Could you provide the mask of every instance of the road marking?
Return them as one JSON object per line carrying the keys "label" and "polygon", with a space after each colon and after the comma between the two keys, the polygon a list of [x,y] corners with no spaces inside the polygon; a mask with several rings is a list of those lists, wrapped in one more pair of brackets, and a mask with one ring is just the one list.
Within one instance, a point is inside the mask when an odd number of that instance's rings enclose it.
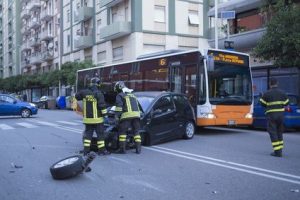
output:
{"label": "road marking", "polygon": [[40,121],[35,121],[35,122],[43,125],[52,126],[56,127],[60,125],[48,122]]}
{"label": "road marking", "polygon": [[[233,169],[234,170],[256,175],[269,178],[283,181],[300,185],[300,177],[295,175],[278,172],[261,168],[254,167],[226,161],[212,158],[184,152],[166,148],[155,146],[151,147],[142,147],[153,151],[154,151],[170,155],[195,161],[213,165],[225,168]],[[299,180],[295,180],[278,176],[267,174],[270,173],[287,177],[291,177]],[[238,166],[240,167],[235,167],[234,165]],[[245,169],[245,168],[249,168],[250,169]],[[241,167],[243,166],[244,168]]]}
{"label": "road marking", "polygon": [[66,121],[56,121],[56,122],[69,125],[78,125],[80,124],[72,122]]}
{"label": "road marking", "polygon": [[37,126],[24,122],[20,123],[17,123],[17,124],[26,128],[37,128]]}
{"label": "road marking", "polygon": [[8,130],[15,129],[14,127],[9,126],[5,124],[0,124],[0,129],[4,130]]}

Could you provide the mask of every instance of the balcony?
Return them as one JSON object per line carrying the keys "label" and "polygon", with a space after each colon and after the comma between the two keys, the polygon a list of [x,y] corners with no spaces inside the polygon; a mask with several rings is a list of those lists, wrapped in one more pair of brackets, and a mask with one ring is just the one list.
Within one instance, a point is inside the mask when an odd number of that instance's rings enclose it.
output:
{"label": "balcony", "polygon": [[41,4],[40,0],[31,0],[28,5],[28,9],[31,11],[36,11],[40,10],[41,6]]}
{"label": "balcony", "polygon": [[41,64],[43,62],[42,59],[42,54],[40,53],[35,53],[37,54],[33,54],[30,59],[30,64],[34,65],[39,64]]}
{"label": "balcony", "polygon": [[52,11],[53,10],[43,10],[43,12],[41,12],[40,18],[42,19],[40,20],[47,21],[45,22],[51,21],[54,15]]}
{"label": "balcony", "polygon": [[112,7],[118,4],[123,1],[125,0],[103,0],[101,1],[100,2],[100,7],[104,7],[104,6],[108,7]]}
{"label": "balcony", "polygon": [[74,48],[81,49],[87,48],[92,46],[93,44],[93,39],[92,35],[87,35],[85,36],[77,36],[77,37],[74,41]]}
{"label": "balcony", "polygon": [[21,47],[22,52],[23,51],[26,51],[31,50],[31,46],[30,46],[29,42],[24,42]]}
{"label": "balcony", "polygon": [[[235,50],[242,50],[249,49],[255,47],[259,39],[262,37],[266,30],[265,28],[259,28],[259,29],[248,31],[231,35],[230,34],[229,40],[234,42],[234,46]],[[224,41],[227,40],[227,37],[222,37],[218,39],[219,47],[221,49],[225,48],[224,47]],[[215,41],[214,39],[210,39],[209,41],[208,39],[209,44],[211,47],[215,47]]]}
{"label": "balcony", "polygon": [[81,7],[74,11],[74,22],[79,22],[84,21],[91,18],[94,14],[94,9],[92,7],[88,7],[84,6],[85,7]]}
{"label": "balcony", "polygon": [[29,44],[31,47],[35,47],[40,45],[40,38],[32,37],[29,42]]}
{"label": "balcony", "polygon": [[29,28],[32,29],[36,29],[40,27],[41,25],[40,19],[36,18],[33,18],[32,21],[29,22]]}
{"label": "balcony", "polygon": [[21,29],[21,33],[24,35],[30,35],[31,31],[29,27],[27,26],[23,26]]}
{"label": "balcony", "polygon": [[54,59],[54,52],[52,51],[46,51],[42,52],[42,61],[44,61],[48,62]]}
{"label": "balcony", "polygon": [[121,37],[127,35],[131,33],[131,22],[116,22],[112,24],[107,26],[100,29],[100,37],[101,39],[110,40]]}
{"label": "balcony", "polygon": [[27,19],[31,17],[31,15],[29,9],[23,9],[21,12],[21,18],[23,19]]}
{"label": "balcony", "polygon": [[53,39],[54,37],[53,33],[50,32],[46,30],[47,31],[43,31],[40,36],[42,42],[43,41],[49,41]]}
{"label": "balcony", "polygon": [[21,65],[24,69],[24,67],[29,67],[30,65],[30,58],[26,58],[21,61]]}

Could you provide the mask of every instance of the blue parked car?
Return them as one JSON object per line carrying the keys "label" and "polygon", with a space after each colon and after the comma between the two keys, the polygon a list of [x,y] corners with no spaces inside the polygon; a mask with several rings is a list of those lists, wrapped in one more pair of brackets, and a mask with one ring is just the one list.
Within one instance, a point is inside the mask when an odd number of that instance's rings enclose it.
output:
{"label": "blue parked car", "polygon": [[[292,94],[288,94],[289,101],[289,105],[285,107],[285,115],[284,124],[285,128],[300,128],[300,101],[299,96]],[[254,104],[253,123],[253,127],[258,128],[266,128],[267,124],[266,116],[265,113],[265,109],[261,104],[259,101],[260,97],[259,95],[255,95],[254,98]]]}
{"label": "blue parked car", "polygon": [[38,113],[38,109],[35,104],[26,102],[24,102],[10,95],[6,94],[0,94],[0,116],[6,116],[19,115],[24,118],[27,118]]}

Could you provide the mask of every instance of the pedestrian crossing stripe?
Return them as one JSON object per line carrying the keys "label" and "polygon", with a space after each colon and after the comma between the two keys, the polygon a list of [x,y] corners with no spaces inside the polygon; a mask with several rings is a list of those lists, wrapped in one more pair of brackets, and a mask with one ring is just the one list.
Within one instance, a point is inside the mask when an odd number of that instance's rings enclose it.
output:
{"label": "pedestrian crossing stripe", "polygon": [[14,129],[14,128],[8,125],[4,124],[0,124],[0,129],[5,130],[7,130]]}
{"label": "pedestrian crossing stripe", "polygon": [[36,128],[37,126],[24,122],[20,123],[17,123],[17,124],[26,128]]}
{"label": "pedestrian crossing stripe", "polygon": [[56,122],[69,125],[78,125],[80,124],[72,122],[66,121],[56,121]]}

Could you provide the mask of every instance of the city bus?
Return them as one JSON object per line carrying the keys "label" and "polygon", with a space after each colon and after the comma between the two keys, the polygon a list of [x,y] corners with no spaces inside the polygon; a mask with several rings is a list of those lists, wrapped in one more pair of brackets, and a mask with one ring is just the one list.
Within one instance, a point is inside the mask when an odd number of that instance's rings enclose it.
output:
{"label": "city bus", "polygon": [[204,51],[196,50],[185,51],[177,50],[172,50],[145,55],[139,57],[133,61],[120,63],[80,70],[77,73],[77,91],[87,87],[90,78],[97,76],[101,79],[106,101],[113,104],[115,96],[113,90],[114,84],[118,81],[124,81],[127,87],[137,91],[171,91],[185,94],[189,99],[194,108],[197,119],[197,126],[224,126],[252,125],[253,104],[252,85],[252,78],[249,63],[249,55],[232,51],[209,49]]}

